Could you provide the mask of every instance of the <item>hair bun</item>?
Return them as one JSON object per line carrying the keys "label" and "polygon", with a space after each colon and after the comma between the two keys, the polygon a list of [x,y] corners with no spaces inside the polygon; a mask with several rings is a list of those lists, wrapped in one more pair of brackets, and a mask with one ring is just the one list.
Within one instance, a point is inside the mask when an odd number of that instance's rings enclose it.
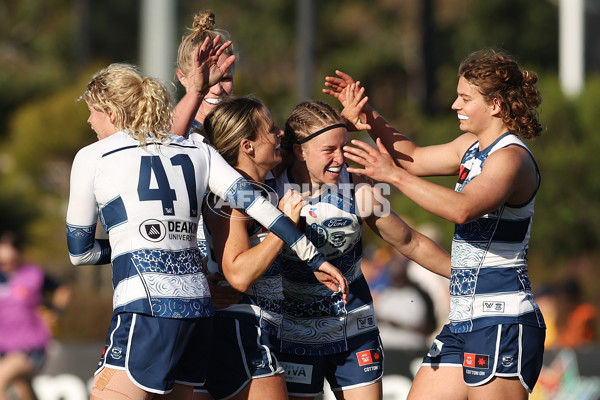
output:
{"label": "hair bun", "polygon": [[215,25],[215,15],[212,11],[208,10],[202,12],[195,15],[192,27],[192,30],[198,31],[200,32],[209,30],[213,30]]}

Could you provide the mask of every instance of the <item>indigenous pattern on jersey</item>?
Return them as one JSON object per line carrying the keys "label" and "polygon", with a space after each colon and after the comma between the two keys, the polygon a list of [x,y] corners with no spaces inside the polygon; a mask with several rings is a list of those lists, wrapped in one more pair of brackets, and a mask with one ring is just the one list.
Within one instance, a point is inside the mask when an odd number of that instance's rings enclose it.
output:
{"label": "indigenous pattern on jersey", "polygon": [[[223,309],[216,310],[217,314],[228,314],[233,318],[251,321],[262,329],[278,338],[281,321],[281,310],[283,298],[283,293],[280,270],[280,261],[278,256],[266,272],[252,284],[248,290],[243,294],[243,299],[238,303]],[[255,221],[248,232],[251,248],[262,242],[270,232]],[[222,268],[217,264],[212,246],[212,238],[208,227],[204,226],[208,247],[208,255],[207,264],[209,273],[222,272]],[[276,194],[274,190],[275,181],[270,173],[265,184],[260,186],[264,189],[259,192],[276,202]],[[213,203],[214,196],[209,195],[204,208]]]}
{"label": "indigenous pattern on jersey", "polygon": [[[358,346],[363,341],[379,337],[370,291],[361,270],[362,250],[362,224],[355,202],[355,194],[350,175],[344,166],[337,185],[324,187],[320,196],[307,199],[310,203],[302,208],[300,226],[323,255],[344,274],[349,284],[349,296],[348,303],[344,304],[340,293],[334,293],[318,281],[312,272],[285,245],[281,257],[281,270],[283,278],[284,298],[280,348],[282,352],[300,355],[323,355],[339,353]],[[277,192],[280,197],[292,188],[302,192],[302,189],[292,182],[288,170],[277,179]]]}
{"label": "indigenous pattern on jersey", "polygon": [[[504,204],[501,208],[471,222],[463,224],[456,224],[452,247],[452,269],[450,282],[451,308],[449,316],[451,330],[455,333],[469,332],[489,325],[517,323],[545,328],[543,318],[534,300],[527,271],[527,263],[526,259],[535,199],[535,193],[526,204],[514,205]],[[519,146],[529,151],[521,139],[514,134],[506,133],[485,149],[479,151],[479,142],[474,143],[467,151],[463,157],[455,190],[460,193],[467,184],[481,173],[486,158],[495,151],[510,146]],[[539,187],[540,176],[536,166]]]}
{"label": "indigenous pattern on jersey", "polygon": [[[110,136],[78,151],[72,166],[70,199],[67,214],[67,242],[72,263],[76,265],[108,263],[111,256],[113,266],[114,312],[132,312],[170,318],[196,318],[212,315],[213,311],[207,281],[201,270],[201,259],[196,240],[197,227],[202,201],[202,194],[208,189],[242,210],[278,235],[315,268],[324,260],[304,235],[268,201],[256,193],[248,181],[227,164],[214,148],[205,143],[196,143],[172,134],[169,144],[153,143],[141,148],[139,142],[123,131]],[[110,245],[94,238],[98,217],[109,236]]]}

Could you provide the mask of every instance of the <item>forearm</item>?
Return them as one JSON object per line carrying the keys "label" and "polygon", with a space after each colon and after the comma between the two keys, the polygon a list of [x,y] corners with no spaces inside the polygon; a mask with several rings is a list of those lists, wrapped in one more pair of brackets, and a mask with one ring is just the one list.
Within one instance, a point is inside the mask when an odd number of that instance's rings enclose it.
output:
{"label": "forearm", "polygon": [[180,136],[187,136],[190,128],[195,118],[196,114],[204,96],[201,94],[196,93],[192,91],[188,91],[181,99],[174,109],[173,114],[173,123],[172,132]]}
{"label": "forearm", "polygon": [[442,276],[449,278],[450,274],[450,255],[439,245],[429,238],[416,231],[409,226],[398,216],[392,212],[387,216],[378,218],[374,217],[367,221],[379,236],[405,256],[431,271]]}
{"label": "forearm", "polygon": [[313,270],[318,269],[320,265],[326,261],[324,256],[318,252],[316,248],[303,233],[299,231],[295,224],[257,191],[253,187],[249,182],[223,160],[221,156],[215,150],[211,162],[211,170],[215,172],[210,174],[209,187],[211,191],[227,201],[233,206],[243,211],[273,233],[282,239],[298,256],[302,260],[308,263]]}
{"label": "forearm", "polygon": [[397,163],[405,169],[409,171],[415,168],[414,159],[414,153],[417,147],[407,136],[401,133],[395,128],[380,114],[373,108],[367,104],[364,109],[368,124],[372,126],[368,133],[375,142],[378,137]]}
{"label": "forearm", "polygon": [[446,278],[450,278],[451,268],[451,258],[448,252],[435,242],[426,236],[416,231],[413,231],[413,239],[414,245],[408,257],[421,266],[432,272],[442,276]]}
{"label": "forearm", "polygon": [[469,207],[463,199],[462,195],[452,189],[444,187],[419,177],[415,176],[398,167],[389,177],[388,183],[392,184],[399,189],[402,193],[428,212],[454,223],[464,223],[470,218],[469,213]]}
{"label": "forearm", "polygon": [[229,262],[224,262],[222,266],[223,273],[231,286],[237,290],[244,292],[269,269],[279,254],[283,245],[283,241],[273,234],[269,234],[261,243],[243,252]]}
{"label": "forearm", "polygon": [[95,239],[93,233],[89,234],[90,231],[95,232],[95,225],[93,230],[89,229],[85,229],[67,224],[67,242],[71,263],[74,265],[96,265],[107,264],[111,262],[111,250],[109,241],[106,239]]}

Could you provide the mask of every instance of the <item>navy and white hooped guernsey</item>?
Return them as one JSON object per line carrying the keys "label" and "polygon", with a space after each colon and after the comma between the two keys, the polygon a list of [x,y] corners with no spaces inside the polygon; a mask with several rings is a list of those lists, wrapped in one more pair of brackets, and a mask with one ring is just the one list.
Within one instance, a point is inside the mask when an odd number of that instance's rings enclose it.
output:
{"label": "navy and white hooped guernsey", "polygon": [[[278,255],[265,273],[258,278],[244,293],[241,301],[226,308],[216,310],[217,315],[221,313],[226,314],[238,319],[245,319],[255,323],[263,330],[271,334],[275,337],[279,337],[279,331],[281,323],[281,310],[283,298],[282,280],[280,270],[280,260]],[[215,259],[210,230],[205,224],[204,229],[207,245],[207,267],[209,273],[223,272]],[[270,232],[255,221],[248,231],[250,246],[254,247],[263,241]],[[275,198],[274,187],[275,183],[271,173],[263,186],[264,190],[272,189],[270,193],[264,195]]]}
{"label": "navy and white hooped guernsey", "polygon": [[[355,195],[351,177],[344,166],[337,185],[324,190],[319,197],[307,199],[310,203],[303,207],[301,214],[301,226],[308,237],[325,257],[343,273],[349,283],[349,296],[348,303],[344,304],[340,293],[335,293],[319,282],[303,262],[298,259],[285,245],[281,255],[281,269],[284,290],[283,315],[280,351],[287,353],[311,356],[341,353],[358,346],[363,342],[379,336],[370,290],[361,269],[362,253],[362,222],[355,204]],[[302,193],[302,188],[292,182],[288,170],[277,178],[277,192],[280,197],[293,187]]]}
{"label": "navy and white hooped guernsey", "polygon": [[[544,320],[538,307],[534,300],[527,271],[527,253],[535,199],[535,192],[531,199],[524,204],[514,205],[505,204],[497,210],[468,223],[455,225],[455,231],[452,244],[452,269],[450,281],[451,304],[449,317],[451,330],[455,333],[463,333],[491,325],[516,323],[545,328]],[[481,173],[486,158],[495,151],[510,146],[520,146],[531,154],[521,138],[511,133],[505,133],[487,148],[479,151],[479,142],[474,143],[466,152],[462,160],[458,180],[454,191],[461,192],[467,184]],[[540,176],[536,166],[539,188]]]}
{"label": "navy and white hooped guernsey", "polygon": [[[150,143],[143,147],[127,133],[121,131],[81,149],[76,155],[72,165],[70,198],[67,213],[67,242],[71,260],[74,265],[113,263],[113,312],[131,312],[166,318],[194,318],[211,316],[213,312],[207,281],[201,269],[201,259],[196,236],[204,192],[208,189],[242,210],[290,244],[312,268],[317,268],[325,259],[292,222],[263,197],[207,143],[196,143],[173,134],[168,144]],[[95,237],[98,216],[109,237],[109,242]]]}

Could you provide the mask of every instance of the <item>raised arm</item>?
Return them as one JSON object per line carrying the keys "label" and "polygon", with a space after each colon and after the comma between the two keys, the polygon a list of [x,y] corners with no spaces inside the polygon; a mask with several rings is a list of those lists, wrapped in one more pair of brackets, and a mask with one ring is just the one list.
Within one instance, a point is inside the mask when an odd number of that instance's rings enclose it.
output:
{"label": "raised arm", "polygon": [[[371,128],[362,128],[356,125],[358,129],[367,129],[370,136],[375,140],[380,139],[382,143],[388,150],[395,161],[402,167],[414,175],[425,176],[454,175],[458,173],[458,166],[465,150],[476,140],[472,134],[464,134],[457,139],[445,144],[423,147],[419,147],[405,135],[401,133],[395,128],[376,110],[368,102],[364,102],[364,106],[360,112],[354,111],[350,120],[358,120],[361,125]],[[336,77],[325,77],[325,85],[329,88],[322,91],[337,99],[346,109],[353,100],[355,104],[361,104],[360,100],[366,97],[364,93],[364,88],[349,75],[336,69]]]}
{"label": "raised arm", "polygon": [[211,41],[208,36],[201,46],[196,47],[192,58],[194,63],[194,72],[189,88],[176,106],[174,110],[173,126],[172,131],[181,136],[187,136],[188,132],[200,105],[211,86],[215,85],[223,76],[235,61],[236,55],[228,56],[223,63],[219,65],[218,61],[224,50],[230,46],[233,42],[229,41],[222,44],[218,44],[222,36],[218,35]]}
{"label": "raised arm", "polygon": [[346,157],[364,166],[364,168],[348,168],[349,172],[368,176],[378,181],[390,183],[398,188],[404,194],[424,209],[451,222],[461,224],[472,221],[506,204],[523,204],[529,200],[536,185],[533,162],[526,149],[514,146],[499,150],[488,157],[485,168],[461,193],[413,175],[394,164],[393,158],[378,139],[376,149],[361,141],[352,141],[357,147],[348,146],[344,148]]}

